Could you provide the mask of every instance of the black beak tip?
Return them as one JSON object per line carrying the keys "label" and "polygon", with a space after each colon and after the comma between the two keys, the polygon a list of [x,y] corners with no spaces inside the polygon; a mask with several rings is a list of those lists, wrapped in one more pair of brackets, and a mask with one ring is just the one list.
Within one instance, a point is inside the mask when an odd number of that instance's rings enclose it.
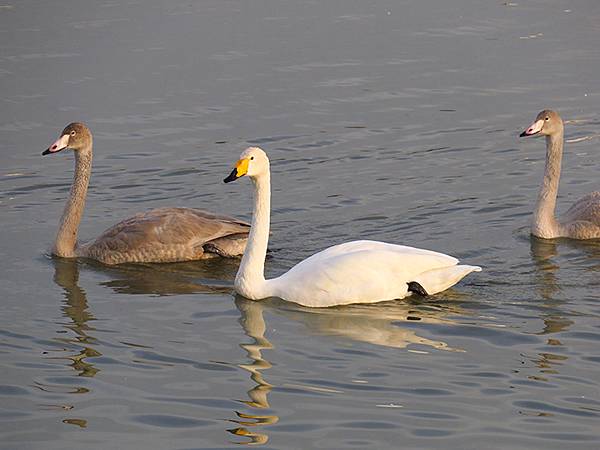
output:
{"label": "black beak tip", "polygon": [[42,152],[42,156],[49,155],[47,154],[53,153],[49,150],[51,149],[46,149],[46,150]]}
{"label": "black beak tip", "polygon": [[525,131],[524,131],[518,136],[520,137],[524,137],[528,136],[527,132]]}
{"label": "black beak tip", "polygon": [[237,169],[233,169],[229,176],[227,176],[224,180],[223,179],[224,183],[229,183],[236,180],[238,178],[237,175]]}

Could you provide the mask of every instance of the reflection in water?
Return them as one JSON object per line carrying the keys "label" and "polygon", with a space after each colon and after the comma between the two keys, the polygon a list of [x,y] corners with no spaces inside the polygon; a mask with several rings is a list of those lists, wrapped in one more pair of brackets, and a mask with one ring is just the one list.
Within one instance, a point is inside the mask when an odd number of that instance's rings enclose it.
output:
{"label": "reflection in water", "polygon": [[557,281],[556,274],[558,266],[552,259],[557,256],[557,245],[554,241],[541,239],[531,236],[530,247],[531,254],[536,266],[536,281],[541,297],[545,300],[550,300],[561,291]]}
{"label": "reflection in water", "polygon": [[[70,345],[75,344],[81,348],[78,352],[67,357],[71,362],[70,366],[78,372],[78,376],[87,377],[94,377],[99,371],[93,364],[88,362],[86,358],[102,356],[100,352],[91,347],[97,340],[87,333],[95,330],[87,323],[96,319],[89,311],[86,293],[79,285],[79,264],[76,260],[59,258],[53,258],[55,269],[54,282],[63,288],[65,300],[62,307],[63,314],[71,320],[63,326],[75,334],[75,338],[64,338],[58,339]],[[87,420],[78,418],[64,418],[63,423],[72,424],[83,428],[87,427]],[[72,392],[79,393],[88,393],[88,389],[84,387],[78,387]],[[73,407],[62,407],[69,410]]]}
{"label": "reflection in water", "polygon": [[[241,402],[250,407],[260,409],[269,408],[268,396],[273,386],[265,381],[261,372],[271,367],[270,363],[262,357],[262,350],[269,349],[273,347],[269,340],[264,335],[266,328],[263,314],[264,308],[263,302],[249,301],[236,295],[236,305],[241,314],[239,321],[246,335],[251,338],[253,342],[240,344],[252,361],[250,364],[240,364],[239,367],[251,373],[251,379],[257,384],[247,392],[249,399]],[[238,442],[238,444],[252,445],[263,444],[268,441],[268,435],[255,431],[250,431],[248,427],[262,426],[277,423],[279,419],[276,415],[256,414],[245,414],[235,410],[239,419],[231,421],[242,426],[228,430],[232,434],[249,438],[248,442]]]}
{"label": "reflection in water", "polygon": [[[445,342],[431,340],[417,335],[414,331],[402,327],[401,322],[443,323],[452,324],[449,316],[466,312],[453,303],[447,303],[443,306],[428,304],[412,304],[408,302],[390,302],[366,305],[351,305],[333,308],[314,309],[301,307],[281,300],[272,299],[259,302],[248,300],[240,296],[236,296],[236,305],[241,314],[240,322],[246,335],[252,342],[240,344],[252,363],[237,365],[251,374],[251,379],[256,385],[247,392],[249,400],[240,401],[251,408],[260,409],[270,408],[268,395],[274,387],[264,379],[262,371],[270,368],[272,364],[263,357],[262,351],[274,347],[265,336],[266,324],[263,316],[265,309],[303,323],[314,333],[323,335],[340,336],[356,341],[389,347],[404,348],[411,344],[418,344],[448,351],[463,351],[451,347]],[[239,418],[231,421],[241,426],[227,431],[235,435],[249,438],[249,441],[236,443],[246,445],[264,444],[269,440],[268,435],[251,428],[277,423],[280,419],[277,415],[244,413],[234,411]]]}
{"label": "reflection in water", "polygon": [[[239,400],[246,406],[261,413],[235,411],[236,419],[229,420],[239,426],[227,431],[246,440],[237,444],[256,445],[267,443],[269,438],[262,427],[277,423],[280,417],[267,412],[270,407],[268,396],[274,387],[263,378],[263,371],[270,368],[271,364],[262,356],[262,350],[274,348],[265,335],[266,325],[264,317],[264,309],[302,323],[313,333],[346,338],[355,341],[395,348],[405,348],[413,343],[446,351],[463,351],[450,347],[447,343],[420,336],[410,327],[404,327],[402,323],[453,324],[452,316],[469,314],[458,305],[460,298],[447,300],[440,304],[409,300],[366,305],[351,305],[334,308],[317,309],[305,308],[275,299],[260,302],[250,301],[238,296],[235,301],[241,315],[240,323],[250,342],[239,344],[246,352],[250,362],[238,366],[249,373],[254,385],[247,393],[249,400]],[[55,258],[55,282],[64,289],[66,301],[62,309],[71,322],[64,326],[76,334],[76,338],[63,340],[83,347],[78,353],[69,357],[80,376],[93,376],[99,371],[85,359],[101,354],[91,347],[95,340],[89,333],[95,329],[88,324],[95,318],[89,311],[85,292],[78,284],[80,267],[87,267],[108,275],[110,279],[100,284],[121,293],[167,295],[203,292],[231,292],[231,287],[226,285],[235,276],[237,261],[210,260],[201,262],[156,265],[129,265],[110,267],[91,262]],[[87,426],[86,420],[76,418],[67,418],[63,422],[83,427]],[[208,285],[204,280],[226,280]]]}
{"label": "reflection in water", "polygon": [[[64,290],[63,314],[70,320],[62,326],[74,333],[75,337],[58,338],[60,342],[66,344],[68,352],[76,348],[76,353],[65,357],[72,362],[70,366],[78,372],[78,376],[94,377],[100,370],[86,359],[103,355],[93,347],[97,340],[89,334],[95,330],[89,323],[96,319],[89,310],[86,293],[79,285],[79,268],[88,268],[108,275],[110,280],[100,283],[118,293],[168,295],[204,292],[230,292],[231,288],[224,285],[202,284],[204,279],[232,280],[237,269],[237,261],[222,261],[222,258],[200,262],[167,264],[106,266],[93,261],[59,258],[52,257],[55,269],[54,282]],[[90,389],[80,386],[74,387],[52,386],[42,383],[35,383],[38,389],[49,392],[76,393],[88,393]],[[86,428],[88,423],[85,419],[69,417],[63,419],[63,423]],[[40,405],[45,409],[73,410],[73,405]],[[257,405],[261,396],[257,393]],[[66,358],[60,355],[59,359]]]}
{"label": "reflection in water", "polygon": [[227,285],[223,282],[231,282],[234,278],[239,264],[239,259],[215,258],[209,260],[163,264],[133,264],[113,266],[108,266],[92,261],[86,261],[95,270],[103,272],[109,275],[111,279],[101,284],[112,289],[117,293],[134,294],[167,295],[220,292],[228,294],[231,290],[230,283]]}
{"label": "reflection in water", "polygon": [[[541,306],[546,314],[542,317],[545,326],[542,331],[537,333],[542,335],[551,334],[567,331],[574,322],[565,316],[565,312],[560,309],[564,301],[560,299],[562,290],[557,273],[560,268],[556,260],[559,256],[559,246],[563,246],[578,250],[593,263],[587,269],[596,272],[600,270],[600,241],[595,240],[587,241],[581,241],[569,239],[551,240],[540,239],[530,236],[530,252],[535,265],[535,276],[539,294],[543,301]],[[529,359],[545,374],[558,374],[557,368],[567,360],[568,356],[545,352]],[[549,338],[546,345],[563,346],[562,342],[555,338]],[[542,381],[549,381],[544,377],[531,376],[528,378]]]}
{"label": "reflection in water", "polygon": [[561,288],[556,273],[559,267],[553,259],[558,255],[557,242],[538,238],[531,236],[530,247],[531,255],[536,267],[535,275],[539,293],[543,301],[542,307],[548,312],[543,318],[544,328],[539,334],[551,334],[567,330],[573,323],[573,321],[564,317],[562,312],[559,308],[562,302],[555,299],[561,292]]}
{"label": "reflection in water", "polygon": [[55,272],[54,279],[55,283],[64,289],[65,302],[62,307],[63,313],[72,321],[63,326],[76,334],[75,339],[68,338],[60,340],[68,343],[82,345],[82,349],[76,354],[69,357],[72,362],[71,366],[79,372],[78,376],[93,377],[99,370],[92,365],[84,360],[89,357],[97,357],[102,355],[90,346],[96,341],[94,337],[88,335],[88,332],[95,329],[87,324],[95,319],[88,309],[88,305],[85,291],[78,285],[79,277],[79,269],[77,261],[68,259],[54,258]]}
{"label": "reflection in water", "polygon": [[[543,353],[539,353],[538,356],[532,359],[535,365],[539,368],[541,373],[550,374],[557,374],[559,373],[556,367],[561,365],[563,361],[567,361],[568,356],[545,352]],[[547,379],[543,377],[537,377],[537,379],[541,379],[543,381],[547,381]]]}
{"label": "reflection in water", "polygon": [[402,326],[402,322],[439,323],[453,324],[449,316],[466,313],[456,303],[448,302],[442,306],[431,303],[413,303],[409,300],[386,302],[371,304],[359,304],[333,308],[315,309],[304,308],[289,304],[277,309],[285,315],[302,322],[315,333],[334,336],[340,336],[356,341],[394,348],[405,348],[412,344],[417,344],[432,347],[439,350],[454,351],[464,351],[450,347],[446,342],[432,340],[418,335],[415,331]]}

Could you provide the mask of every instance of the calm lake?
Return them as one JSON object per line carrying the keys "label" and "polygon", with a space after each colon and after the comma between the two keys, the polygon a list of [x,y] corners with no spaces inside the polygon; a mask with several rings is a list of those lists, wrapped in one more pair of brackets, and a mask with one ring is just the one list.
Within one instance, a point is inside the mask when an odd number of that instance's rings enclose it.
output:
{"label": "calm lake", "polygon": [[[244,1],[234,0],[54,1],[8,0],[0,5],[0,212],[0,450],[51,449],[233,449],[244,443],[272,449],[595,449],[600,447],[600,243],[530,239],[528,225],[544,171],[544,139],[519,140],[518,135],[544,107],[558,110],[565,120],[566,146],[557,212],[562,211],[583,194],[600,188],[600,2],[593,0],[410,0]],[[273,192],[272,232],[266,273],[273,277],[318,250],[349,240],[368,238],[440,251],[484,268],[446,292],[427,298],[326,309],[308,309],[278,301],[252,302],[235,295],[232,288],[238,260],[108,267],[94,262],[54,258],[48,255],[73,175],[73,153],[40,156],[68,122],[85,121],[94,133],[94,169],[79,237],[85,240],[137,212],[161,206],[198,207],[251,220],[252,190],[248,180],[222,184],[244,147],[260,145],[271,157]]]}

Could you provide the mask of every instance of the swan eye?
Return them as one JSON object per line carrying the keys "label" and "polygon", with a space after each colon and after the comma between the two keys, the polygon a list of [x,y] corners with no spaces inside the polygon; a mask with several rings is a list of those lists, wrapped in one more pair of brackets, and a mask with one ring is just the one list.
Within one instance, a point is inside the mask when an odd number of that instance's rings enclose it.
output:
{"label": "swan eye", "polygon": [[250,159],[250,160],[254,160],[254,156],[253,155]]}
{"label": "swan eye", "polygon": [[549,117],[545,117],[545,120],[548,121],[549,121]]}
{"label": "swan eye", "polygon": [[73,130],[74,131],[71,131],[70,135],[73,136],[77,135],[75,134],[77,133]]}

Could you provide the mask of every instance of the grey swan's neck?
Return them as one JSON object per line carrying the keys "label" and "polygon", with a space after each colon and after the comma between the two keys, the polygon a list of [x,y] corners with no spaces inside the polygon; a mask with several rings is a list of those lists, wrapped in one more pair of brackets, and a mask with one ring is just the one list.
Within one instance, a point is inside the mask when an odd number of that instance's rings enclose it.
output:
{"label": "grey swan's neck", "polygon": [[563,150],[564,132],[562,130],[552,135],[546,136],[546,159],[544,176],[541,188],[539,192],[537,201],[533,216],[531,233],[536,236],[544,238],[552,238],[561,236],[561,227],[555,216],[555,209],[560,177]]}
{"label": "grey swan's neck", "polygon": [[88,186],[91,174],[92,160],[92,143],[90,142],[87,146],[75,152],[75,170],[74,177],[69,196],[62,215],[52,252],[57,256],[66,257],[80,256],[77,253],[77,243],[78,231],[84,209]]}

